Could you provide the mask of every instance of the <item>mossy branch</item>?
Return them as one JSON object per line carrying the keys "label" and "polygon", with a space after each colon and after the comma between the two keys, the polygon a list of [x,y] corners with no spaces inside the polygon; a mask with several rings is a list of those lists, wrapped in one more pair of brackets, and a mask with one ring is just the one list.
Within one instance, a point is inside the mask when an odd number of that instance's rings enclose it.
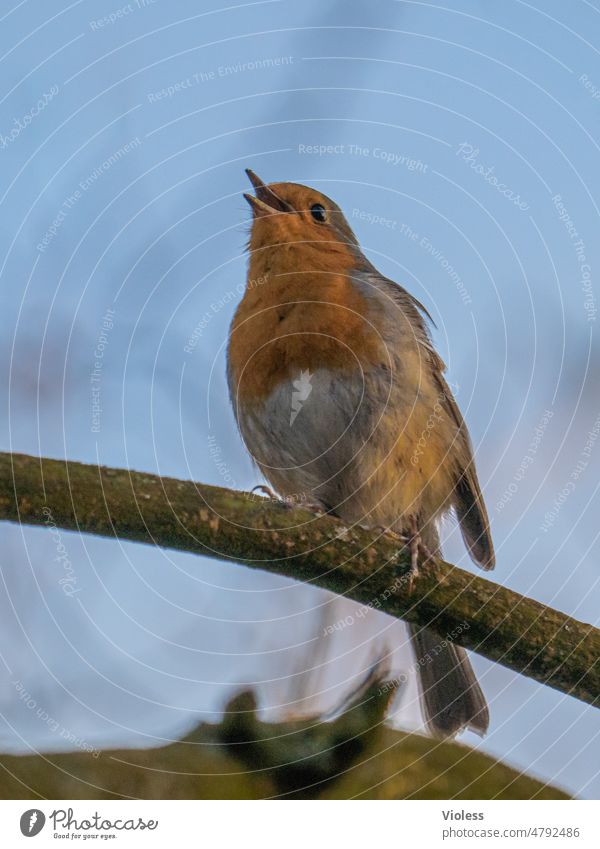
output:
{"label": "mossy branch", "polygon": [[331,517],[317,517],[304,509],[287,509],[269,499],[217,487],[129,471],[13,454],[0,454],[0,519],[35,525],[56,526],[75,531],[157,545],[240,563],[318,586],[405,620],[429,627],[491,660],[598,707],[600,700],[600,631],[530,599],[444,562],[422,564],[419,577],[409,586],[407,554],[392,537],[346,526]]}

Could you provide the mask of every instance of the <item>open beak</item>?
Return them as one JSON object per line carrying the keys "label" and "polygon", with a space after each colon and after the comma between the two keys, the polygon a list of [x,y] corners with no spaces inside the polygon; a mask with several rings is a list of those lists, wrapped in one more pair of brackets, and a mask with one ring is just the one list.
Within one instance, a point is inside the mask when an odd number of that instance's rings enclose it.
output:
{"label": "open beak", "polygon": [[251,206],[255,217],[270,215],[281,213],[290,213],[295,211],[291,205],[281,198],[268,186],[250,169],[246,169],[246,173],[255,189],[256,196],[247,193],[243,193],[245,198]]}

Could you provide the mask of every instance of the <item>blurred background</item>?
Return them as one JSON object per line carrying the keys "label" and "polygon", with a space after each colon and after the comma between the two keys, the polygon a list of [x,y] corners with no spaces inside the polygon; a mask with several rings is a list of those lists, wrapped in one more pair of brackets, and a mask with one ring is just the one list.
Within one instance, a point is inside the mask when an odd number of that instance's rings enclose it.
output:
{"label": "blurred background", "polygon": [[[250,166],[267,181],[307,182],[340,204],[372,262],[423,301],[436,322],[434,341],[448,365],[448,377],[471,431],[498,556],[494,580],[585,621],[598,623],[600,352],[595,332],[600,284],[599,208],[600,11],[585,0],[520,2],[331,2],[271,0],[230,5],[184,0],[78,0],[70,2],[9,1],[0,12],[0,257],[2,450],[113,465],[245,489],[261,483],[237,433],[226,389],[224,351],[228,328],[245,279],[249,211],[241,193],[248,188],[243,169]],[[177,738],[202,719],[217,720],[226,700],[243,686],[256,685],[265,717],[278,718],[331,709],[362,678],[376,655],[385,655],[393,672],[408,671],[412,662],[403,625],[377,613],[359,619],[351,603],[310,587],[234,565],[56,530],[49,519],[47,529],[0,525],[0,748],[5,752],[155,745]],[[462,740],[582,797],[598,798],[598,711],[474,655],[473,661],[491,706],[491,730],[484,740],[465,734]],[[413,675],[393,707],[399,727],[422,728]],[[458,530],[451,521],[444,529],[446,559],[471,570]]]}

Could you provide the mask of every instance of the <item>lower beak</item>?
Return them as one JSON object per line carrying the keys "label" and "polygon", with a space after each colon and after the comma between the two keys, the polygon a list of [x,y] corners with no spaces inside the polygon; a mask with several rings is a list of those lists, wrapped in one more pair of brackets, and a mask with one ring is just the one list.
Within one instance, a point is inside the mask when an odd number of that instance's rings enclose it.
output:
{"label": "lower beak", "polygon": [[281,210],[277,210],[265,203],[255,196],[248,193],[244,193],[244,197],[249,204],[255,217],[279,214]]}
{"label": "lower beak", "polygon": [[255,216],[273,215],[279,213],[289,213],[295,211],[291,205],[281,198],[250,169],[246,169],[247,174],[256,191],[256,197],[250,194],[245,193],[244,196],[250,205]]}

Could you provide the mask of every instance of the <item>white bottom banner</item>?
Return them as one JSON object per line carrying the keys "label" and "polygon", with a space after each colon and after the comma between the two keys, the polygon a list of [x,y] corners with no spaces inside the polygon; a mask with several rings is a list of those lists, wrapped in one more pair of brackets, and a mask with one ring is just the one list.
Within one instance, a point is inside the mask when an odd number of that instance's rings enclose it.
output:
{"label": "white bottom banner", "polygon": [[0,847],[22,846],[33,837],[38,845],[108,843],[121,846],[168,846],[167,841],[176,841],[176,847],[223,846],[247,849],[304,849],[336,843],[347,849],[363,849],[383,839],[386,845],[440,847],[472,846],[507,847],[548,846],[598,849],[600,845],[600,803],[592,801],[495,801],[457,803],[442,801],[277,801],[272,803],[252,801],[76,801],[32,801],[0,801]]}

